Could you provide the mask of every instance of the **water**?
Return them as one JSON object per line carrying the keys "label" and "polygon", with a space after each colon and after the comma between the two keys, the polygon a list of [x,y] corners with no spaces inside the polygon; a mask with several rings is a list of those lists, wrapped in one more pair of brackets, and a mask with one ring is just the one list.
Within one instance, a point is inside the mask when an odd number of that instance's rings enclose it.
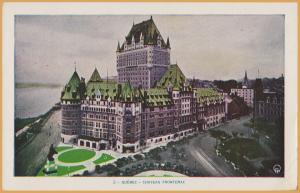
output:
{"label": "water", "polygon": [[15,117],[18,118],[22,118],[35,117],[43,114],[47,112],[53,106],[58,102],[60,101],[60,97],[62,88],[58,87],[52,88],[54,87],[29,87],[27,88],[16,88],[15,91]]}

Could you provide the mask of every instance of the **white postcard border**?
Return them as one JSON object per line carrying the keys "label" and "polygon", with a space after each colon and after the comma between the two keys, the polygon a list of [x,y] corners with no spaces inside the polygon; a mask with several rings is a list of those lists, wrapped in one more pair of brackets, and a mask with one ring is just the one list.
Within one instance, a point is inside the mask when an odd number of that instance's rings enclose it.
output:
{"label": "white postcard border", "polygon": [[[297,71],[297,34],[297,3],[4,3],[3,12],[3,74],[2,78],[3,84],[3,124],[2,149],[3,186],[4,190],[288,190],[295,189],[297,185]],[[184,181],[184,183],[174,184],[152,184],[144,185],[136,184],[132,185],[114,184],[114,180],[120,181],[126,179],[133,180],[155,180],[152,178],[122,177],[82,177],[78,178],[58,177],[44,178],[30,177],[14,177],[13,171],[14,165],[14,128],[14,48],[14,15],[123,15],[121,14],[134,15],[143,15],[170,14],[183,15],[200,14],[204,15],[211,14],[243,14],[261,14],[265,15],[274,14],[280,14],[285,15],[285,178],[255,177],[242,178],[232,177],[202,177],[180,178],[172,178],[172,180]],[[156,181],[163,181],[167,178],[155,178]]]}

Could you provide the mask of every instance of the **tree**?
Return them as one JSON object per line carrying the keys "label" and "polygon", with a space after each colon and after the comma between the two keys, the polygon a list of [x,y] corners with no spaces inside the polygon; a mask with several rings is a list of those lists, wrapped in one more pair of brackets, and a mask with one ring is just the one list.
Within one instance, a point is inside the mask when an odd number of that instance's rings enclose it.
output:
{"label": "tree", "polygon": [[103,171],[100,165],[96,165],[95,167],[95,171],[99,174],[103,172]]}
{"label": "tree", "polygon": [[90,171],[86,170],[83,172],[83,176],[89,176],[89,172]]}
{"label": "tree", "polygon": [[232,134],[233,137],[237,137],[238,133],[238,132],[233,131]]}
{"label": "tree", "polygon": [[133,157],[137,160],[142,160],[143,158],[144,157],[140,154],[135,154]]}

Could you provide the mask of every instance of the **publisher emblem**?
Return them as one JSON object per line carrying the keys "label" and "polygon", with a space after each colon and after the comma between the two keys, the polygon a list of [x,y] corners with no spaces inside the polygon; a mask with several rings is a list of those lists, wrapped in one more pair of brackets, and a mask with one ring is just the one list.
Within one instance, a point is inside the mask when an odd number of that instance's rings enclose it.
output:
{"label": "publisher emblem", "polygon": [[273,167],[273,170],[275,174],[279,174],[280,173],[282,168],[281,167],[279,164],[275,164]]}

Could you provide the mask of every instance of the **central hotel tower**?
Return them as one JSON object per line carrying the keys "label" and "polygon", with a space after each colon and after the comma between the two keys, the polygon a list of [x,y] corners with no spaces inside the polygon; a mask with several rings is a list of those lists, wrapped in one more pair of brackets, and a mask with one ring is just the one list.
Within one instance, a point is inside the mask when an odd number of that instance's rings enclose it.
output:
{"label": "central hotel tower", "polygon": [[132,86],[136,88],[142,88],[147,89],[155,86],[155,85],[161,78],[167,70],[170,64],[170,48],[169,37],[165,43],[164,39],[163,39],[151,16],[150,19],[137,24],[133,24],[133,25],[130,31],[122,44],[118,43],[116,54],[117,56],[117,61],[118,83],[124,83],[129,81]]}

